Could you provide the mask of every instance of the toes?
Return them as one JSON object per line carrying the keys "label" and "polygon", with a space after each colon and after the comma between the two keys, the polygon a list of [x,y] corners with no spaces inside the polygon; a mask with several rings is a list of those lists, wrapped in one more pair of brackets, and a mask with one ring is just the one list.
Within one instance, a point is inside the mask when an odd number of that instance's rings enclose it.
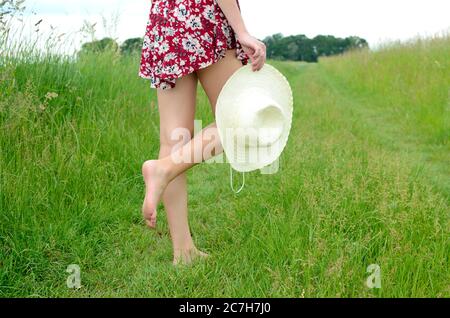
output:
{"label": "toes", "polygon": [[153,221],[146,220],[146,224],[148,228],[153,229],[156,227],[156,222],[151,222]]}
{"label": "toes", "polygon": [[156,219],[157,214],[156,211],[155,211],[150,218],[150,222],[154,228],[155,225],[156,227],[156,221],[157,217]]}
{"label": "toes", "polygon": [[147,227],[154,228],[156,227],[156,218],[152,218],[147,220],[146,219],[146,224],[149,226]]}
{"label": "toes", "polygon": [[148,213],[144,213],[144,217],[146,224],[149,228],[155,228],[156,226],[156,212],[150,214]]}
{"label": "toes", "polygon": [[156,221],[156,217],[157,213],[156,209],[150,207],[145,198],[142,208],[142,215],[145,220],[149,222]]}
{"label": "toes", "polygon": [[147,227],[151,229],[154,229],[156,227],[156,223],[154,223],[150,221],[146,221]]}

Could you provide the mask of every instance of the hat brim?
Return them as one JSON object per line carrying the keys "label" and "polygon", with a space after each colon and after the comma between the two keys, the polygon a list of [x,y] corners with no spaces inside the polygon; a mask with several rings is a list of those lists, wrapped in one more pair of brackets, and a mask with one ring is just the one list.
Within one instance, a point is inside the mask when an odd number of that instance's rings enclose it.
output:
{"label": "hat brim", "polygon": [[[234,169],[241,172],[246,172],[260,169],[273,163],[279,157],[286,145],[291,128],[293,108],[293,97],[291,88],[286,78],[275,68],[269,64],[265,64],[261,70],[255,72],[251,70],[251,65],[247,65],[240,68],[229,78],[218,97],[216,108],[216,123],[222,144],[227,160]],[[236,119],[237,109],[246,106],[239,102],[239,93],[255,87],[262,90],[281,107],[285,118],[284,128],[280,138],[274,144],[269,147],[264,149],[239,146],[231,140],[226,139],[226,129],[234,126],[233,123]],[[253,152],[257,152],[257,160],[242,162],[236,158],[251,157]],[[247,156],[241,154],[242,152],[247,152]]]}

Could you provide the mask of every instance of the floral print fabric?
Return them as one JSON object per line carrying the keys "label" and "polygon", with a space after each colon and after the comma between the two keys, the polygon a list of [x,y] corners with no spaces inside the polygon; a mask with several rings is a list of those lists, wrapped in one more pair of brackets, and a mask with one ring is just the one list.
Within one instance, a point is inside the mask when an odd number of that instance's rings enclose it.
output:
{"label": "floral print fabric", "polygon": [[150,79],[152,88],[169,89],[175,87],[176,79],[217,62],[220,58],[224,57],[227,49],[235,49],[237,58],[245,65],[249,58],[243,50],[224,14],[215,0],[152,0],[152,4],[143,43],[139,73],[140,77]]}

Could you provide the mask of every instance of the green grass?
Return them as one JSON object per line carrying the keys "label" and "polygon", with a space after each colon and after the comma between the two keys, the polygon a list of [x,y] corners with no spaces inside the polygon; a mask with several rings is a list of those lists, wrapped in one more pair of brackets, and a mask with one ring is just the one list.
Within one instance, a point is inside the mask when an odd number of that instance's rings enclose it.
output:
{"label": "green grass", "polygon": [[[213,255],[209,260],[189,267],[174,268],[171,264],[171,245],[165,213],[159,213],[158,231],[148,231],[142,223],[140,211],[144,191],[140,168],[143,161],[158,156],[158,116],[155,95],[148,82],[137,77],[138,57],[119,58],[111,53],[88,57],[75,63],[55,57],[8,61],[0,70],[0,296],[7,297],[182,297],[446,297],[450,297],[449,138],[450,41],[448,37],[389,47],[377,52],[358,52],[320,60],[319,64],[270,61],[288,77],[294,92],[295,103],[293,127],[287,147],[281,158],[281,171],[274,175],[249,174],[244,192],[234,195],[229,188],[229,166],[202,164],[189,171],[189,202],[191,226],[197,246]],[[66,287],[68,264],[78,264],[81,269],[82,288],[74,291]],[[366,269],[371,263],[381,266],[382,289],[368,289]],[[205,93],[199,88],[197,118],[209,123],[212,119]]]}

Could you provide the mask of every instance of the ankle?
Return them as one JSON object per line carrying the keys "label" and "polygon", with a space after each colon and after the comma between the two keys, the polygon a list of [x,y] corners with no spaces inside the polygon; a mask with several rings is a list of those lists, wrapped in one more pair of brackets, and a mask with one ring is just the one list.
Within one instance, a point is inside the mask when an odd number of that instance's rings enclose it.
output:
{"label": "ankle", "polygon": [[158,160],[159,163],[158,168],[159,172],[161,175],[161,176],[170,181],[174,179],[176,177],[175,170],[175,166],[171,159],[169,158],[165,158]]}

